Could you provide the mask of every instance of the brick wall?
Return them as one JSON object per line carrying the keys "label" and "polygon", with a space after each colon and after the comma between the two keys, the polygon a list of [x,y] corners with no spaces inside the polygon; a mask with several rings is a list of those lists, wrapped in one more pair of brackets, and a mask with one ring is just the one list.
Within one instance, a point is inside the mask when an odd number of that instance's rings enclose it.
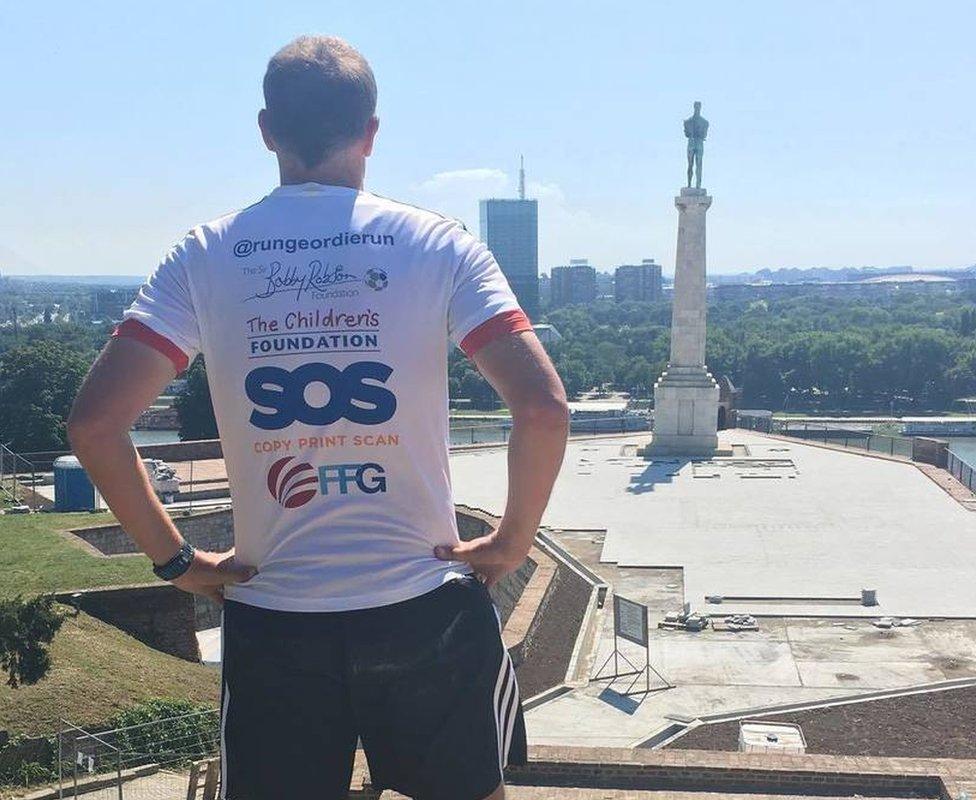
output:
{"label": "brick wall", "polygon": [[87,590],[56,595],[58,602],[76,606],[86,613],[121,630],[153,648],[189,661],[200,661],[200,655],[196,635],[194,597],[168,584],[160,584]]}

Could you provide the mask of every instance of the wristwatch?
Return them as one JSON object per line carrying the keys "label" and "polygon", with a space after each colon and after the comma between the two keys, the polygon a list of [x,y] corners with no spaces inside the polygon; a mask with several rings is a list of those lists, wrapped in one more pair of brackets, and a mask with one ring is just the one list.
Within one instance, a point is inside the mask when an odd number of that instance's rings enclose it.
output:
{"label": "wristwatch", "polygon": [[165,581],[171,581],[178,578],[188,571],[194,559],[195,549],[188,542],[184,541],[179,551],[168,561],[161,565],[153,564],[153,571],[156,576]]}

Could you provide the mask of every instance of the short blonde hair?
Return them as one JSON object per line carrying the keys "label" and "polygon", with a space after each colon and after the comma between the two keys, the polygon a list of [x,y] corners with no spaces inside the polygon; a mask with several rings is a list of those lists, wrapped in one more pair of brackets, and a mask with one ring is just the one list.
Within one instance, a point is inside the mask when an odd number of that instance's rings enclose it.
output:
{"label": "short blonde hair", "polygon": [[281,146],[297,157],[308,167],[314,167],[337,149],[363,135],[369,121],[375,113],[377,92],[374,76],[366,59],[348,43],[337,37],[305,35],[299,37],[278,51],[270,60],[264,77],[263,88],[270,133]]}

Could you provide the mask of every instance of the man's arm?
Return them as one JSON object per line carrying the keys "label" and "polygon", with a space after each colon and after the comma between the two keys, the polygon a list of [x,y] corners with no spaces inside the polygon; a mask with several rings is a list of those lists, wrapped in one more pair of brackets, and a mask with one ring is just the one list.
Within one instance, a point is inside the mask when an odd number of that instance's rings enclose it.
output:
{"label": "man's arm", "polygon": [[508,493],[505,511],[497,530],[487,536],[451,547],[436,547],[435,554],[441,559],[466,561],[491,584],[520,565],[530,549],[561,465],[568,432],[568,410],[564,388],[548,356],[534,333],[528,331],[500,336],[475,352],[473,359],[479,370],[499,393],[512,413],[513,424],[508,450]]}
{"label": "man's arm", "polygon": [[[184,540],[152,489],[148,475],[128,433],[138,416],[152,403],[175,374],[172,362],[157,350],[133,338],[113,337],[90,369],[76,399],[68,421],[68,435],[74,452],[125,531],[155,564],[165,564],[179,551]],[[219,600],[223,584],[248,580],[256,570],[236,564],[232,552],[221,554],[198,552],[189,570],[172,583],[182,589],[206,595]]]}

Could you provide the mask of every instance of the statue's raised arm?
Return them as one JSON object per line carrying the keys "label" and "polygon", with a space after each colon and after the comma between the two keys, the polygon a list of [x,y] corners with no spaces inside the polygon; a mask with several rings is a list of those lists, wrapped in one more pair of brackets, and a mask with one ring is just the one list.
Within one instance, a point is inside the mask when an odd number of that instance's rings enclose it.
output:
{"label": "statue's raised arm", "polygon": [[693,173],[696,178],[695,188],[701,189],[701,178],[704,140],[707,136],[709,122],[700,114],[701,102],[697,100],[694,104],[694,114],[683,122],[684,133],[688,140],[687,156],[688,160],[687,179],[687,186],[691,188]]}

